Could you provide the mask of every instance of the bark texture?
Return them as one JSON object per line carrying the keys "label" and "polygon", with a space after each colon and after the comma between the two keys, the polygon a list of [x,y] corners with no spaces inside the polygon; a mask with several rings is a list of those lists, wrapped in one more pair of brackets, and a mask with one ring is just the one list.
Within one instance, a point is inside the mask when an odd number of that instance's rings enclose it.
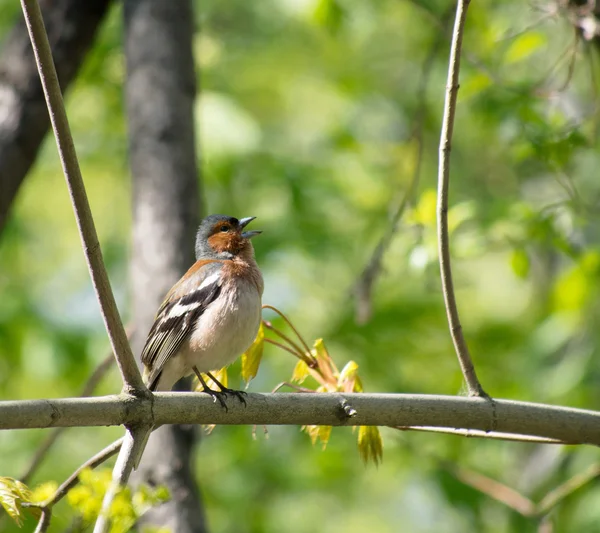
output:
{"label": "bark texture", "polygon": [[[49,128],[49,117],[24,20],[19,20],[4,41],[0,58],[0,232],[4,227],[13,201],[27,173],[33,164],[45,135]],[[40,0],[41,7],[59,80],[63,93],[72,82],[93,42],[99,27],[111,4],[111,0]]]}
{"label": "bark texture", "polygon": [[[139,354],[155,314],[167,291],[194,261],[193,249],[195,233],[200,216],[200,193],[196,160],[193,111],[196,88],[192,47],[194,27],[191,0],[172,2],[161,0],[124,0],[124,43],[127,69],[126,82],[126,99],[129,134],[130,162],[133,180],[133,250],[131,264],[134,320],[138,334],[133,341],[134,352]],[[165,426],[152,434],[134,481],[167,485],[171,494],[171,501],[146,513],[144,523],[165,527],[179,533],[199,533],[205,531],[205,522],[198,489],[193,476],[192,454],[196,438],[194,428],[182,426]]]}

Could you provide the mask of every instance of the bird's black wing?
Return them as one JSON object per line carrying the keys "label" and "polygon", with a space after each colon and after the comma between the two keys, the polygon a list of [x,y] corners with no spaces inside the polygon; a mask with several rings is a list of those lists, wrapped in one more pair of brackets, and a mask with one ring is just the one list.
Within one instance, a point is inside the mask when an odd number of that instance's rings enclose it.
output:
{"label": "bird's black wing", "polygon": [[171,357],[175,356],[184,342],[192,332],[198,318],[212,302],[217,299],[221,291],[220,264],[209,263],[204,266],[196,267],[194,271],[190,270],[194,282],[190,288],[190,280],[185,276],[176,284],[160,307],[141,354],[141,360],[146,369],[145,376],[146,382],[151,391],[155,389],[165,365]]}

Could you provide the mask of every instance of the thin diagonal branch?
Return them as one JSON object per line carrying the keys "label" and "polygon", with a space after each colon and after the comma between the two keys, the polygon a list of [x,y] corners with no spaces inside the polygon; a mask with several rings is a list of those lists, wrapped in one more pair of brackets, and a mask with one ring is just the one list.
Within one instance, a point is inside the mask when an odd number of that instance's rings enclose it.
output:
{"label": "thin diagonal branch", "polygon": [[545,444],[564,445],[573,444],[564,440],[533,436],[524,434],[510,434],[493,431],[485,431],[472,429],[439,427],[417,426],[397,426],[393,428],[402,431],[411,431],[433,433],[438,433],[459,436],[470,438],[478,438],[507,441],[512,442],[521,442]]}
{"label": "thin diagonal branch", "polygon": [[104,497],[102,505],[102,509],[99,515],[94,528],[94,533],[105,533],[109,531],[110,523],[109,511],[113,501],[119,490],[127,484],[134,467],[138,464],[152,430],[152,426],[128,428],[128,430],[121,446],[119,455],[113,470],[113,476],[112,481]]}
{"label": "thin diagonal branch", "polygon": [[504,504],[524,516],[532,516],[535,512],[535,504],[528,498],[527,498],[514,489],[489,477],[479,473],[453,464],[443,460],[441,463],[444,468],[455,476],[459,481]]}
{"label": "thin diagonal branch", "polygon": [[28,505],[33,507],[50,508],[57,503],[66,495],[68,491],[78,483],[79,476],[83,470],[88,468],[93,469],[103,463],[118,452],[121,448],[124,438],[124,436],[115,441],[89,459],[74,471],[57,489],[51,498],[38,504],[34,504]]}
{"label": "thin diagonal branch", "polygon": [[487,397],[477,377],[463,333],[456,301],[451,271],[448,224],[448,201],[450,174],[450,160],[451,144],[459,83],[460,57],[463,32],[467,10],[470,0],[459,0],[458,2],[451,46],[448,76],[446,91],[439,151],[437,214],[438,247],[442,286],[450,332],[468,390],[469,396],[480,396]]}
{"label": "thin diagonal branch", "polygon": [[538,504],[536,510],[537,514],[541,516],[546,514],[552,510],[556,505],[588,483],[600,476],[600,464],[594,463],[587,470],[574,476],[548,493]]}
{"label": "thin diagonal branch", "polygon": [[34,533],[45,533],[48,529],[50,525],[51,518],[52,512],[50,508],[42,510],[40,519],[37,525]]}
{"label": "thin diagonal branch", "polygon": [[88,267],[101,309],[103,318],[124,384],[124,392],[140,395],[150,394],[144,384],[128,342],[105,268],[99,243],[78,162],[64,106],[63,100],[42,17],[37,0],[21,0],[22,6],[49,112],[52,126],[57,142],[60,158],[74,209]]}

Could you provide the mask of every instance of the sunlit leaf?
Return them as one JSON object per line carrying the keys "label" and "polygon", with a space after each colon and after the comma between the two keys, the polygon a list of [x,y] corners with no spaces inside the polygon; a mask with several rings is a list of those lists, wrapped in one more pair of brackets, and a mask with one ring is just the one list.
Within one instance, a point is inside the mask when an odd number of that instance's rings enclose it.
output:
{"label": "sunlit leaf", "polygon": [[436,218],[437,193],[435,189],[430,188],[423,191],[414,210],[411,217],[415,223],[424,225],[425,226],[435,226]]}
{"label": "sunlit leaf", "polygon": [[324,426],[310,425],[308,426],[303,426],[302,429],[310,436],[313,446],[319,440],[322,444],[324,450],[330,438],[332,427],[330,426]]}
{"label": "sunlit leaf", "polygon": [[514,248],[511,254],[510,261],[511,267],[516,276],[523,279],[527,277],[529,273],[530,268],[530,264],[529,257],[523,248]]}
{"label": "sunlit leaf", "polygon": [[360,426],[358,433],[358,447],[360,456],[364,463],[366,464],[371,461],[377,465],[381,462],[383,454],[383,444],[379,428],[375,426]]}
{"label": "sunlit leaf", "polygon": [[54,481],[47,481],[37,486],[32,490],[31,495],[31,502],[42,502],[52,497],[58,488],[58,484]]}
{"label": "sunlit leaf", "polygon": [[31,492],[25,484],[13,478],[7,477],[0,477],[0,504],[11,518],[20,526],[22,525],[23,514],[22,511],[22,502],[31,502]]}
{"label": "sunlit leaf", "polygon": [[242,356],[242,377],[246,383],[247,383],[255,377],[258,371],[259,366],[262,359],[264,348],[264,329],[261,321],[261,323],[257,335],[253,343],[247,351]]}
{"label": "sunlit leaf", "polygon": [[589,295],[589,284],[588,279],[584,271],[577,264],[576,266],[560,275],[554,287],[553,296],[554,309],[561,311],[580,311],[583,307]]}
{"label": "sunlit leaf", "polygon": [[461,101],[463,101],[469,98],[476,96],[492,85],[492,80],[487,74],[480,72],[476,72],[469,76],[466,76],[464,81],[461,81],[460,90],[458,94]]}
{"label": "sunlit leaf", "polygon": [[321,442],[324,450],[327,445],[329,441],[331,435],[332,427],[330,426],[319,426],[318,437]]}
{"label": "sunlit leaf", "polygon": [[[169,490],[162,485],[155,488],[142,484],[133,493],[130,487],[124,487],[118,491],[110,507],[109,514],[111,521],[110,533],[127,533],[144,513],[151,508],[169,499]],[[85,523],[91,523],[96,520],[101,510],[105,492],[111,480],[112,476],[110,469],[103,469],[96,471],[87,468],[79,477],[81,482],[67,493],[67,499],[69,503],[81,516]]]}
{"label": "sunlit leaf", "polygon": [[344,12],[338,0],[318,0],[313,13],[313,19],[315,23],[329,30],[330,32],[335,34],[340,28],[344,17]]}
{"label": "sunlit leaf", "polygon": [[298,360],[294,368],[292,376],[291,381],[299,384],[303,383],[305,379],[309,376],[309,368],[307,364],[302,360]]}
{"label": "sunlit leaf", "polygon": [[515,38],[505,53],[505,59],[506,63],[512,63],[520,61],[528,57],[539,50],[545,47],[547,43],[547,38],[543,33],[539,32],[530,31]]}
{"label": "sunlit leaf", "polygon": [[338,372],[327,350],[323,340],[320,338],[315,341],[312,353],[317,360],[318,368],[324,380],[330,384],[335,385],[337,381],[336,376]]}
{"label": "sunlit leaf", "polygon": [[358,375],[358,364],[351,360],[344,367],[340,373],[338,380],[338,390],[345,392],[363,392],[362,384]]}
{"label": "sunlit leaf", "polygon": [[78,511],[86,522],[90,522],[96,519],[102,507],[102,501],[107,488],[110,484],[112,475],[110,469],[104,469],[94,470],[87,468],[82,471],[79,475],[79,479],[80,483],[70,490],[67,494],[67,500],[72,507]]}

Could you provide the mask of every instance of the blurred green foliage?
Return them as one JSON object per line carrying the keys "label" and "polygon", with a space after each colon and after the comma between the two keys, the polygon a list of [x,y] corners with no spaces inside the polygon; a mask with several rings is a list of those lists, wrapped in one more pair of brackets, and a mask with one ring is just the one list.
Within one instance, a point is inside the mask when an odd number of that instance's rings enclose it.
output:
{"label": "blurred green foliage", "polygon": [[[196,110],[204,183],[210,212],[257,216],[264,233],[254,244],[266,278],[265,301],[285,311],[308,338],[323,337],[339,368],[351,359],[357,362],[365,391],[460,394],[462,379],[448,332],[438,275],[435,239],[436,158],[450,39],[443,38],[433,58],[425,92],[420,89],[426,61],[440,36],[449,35],[452,18],[447,3],[436,0],[264,0],[260,2],[197,0],[196,56],[202,91]],[[600,269],[598,117],[598,57],[593,44],[578,42],[563,12],[551,16],[522,1],[474,1],[468,15],[452,156],[450,214],[454,274],[464,330],[483,386],[493,396],[599,409]],[[457,480],[444,465],[454,463],[512,486],[535,501],[598,459],[595,450],[499,442],[384,430],[384,462],[377,468],[362,465],[351,430],[334,429],[325,452],[296,428],[269,428],[269,438],[252,439],[251,427],[219,427],[202,442],[196,467],[212,532],[493,532],[534,532],[539,524]],[[0,398],[18,399],[75,395],[108,348],[52,139],[48,138],[33,172],[24,184],[0,243]],[[68,111],[103,249],[120,309],[129,316],[127,270],[130,231],[130,192],[122,95],[121,6],[116,4],[68,99]],[[419,130],[424,144],[419,186],[388,251],[373,296],[373,317],[365,326],[356,326],[351,291],[387,224],[390,208],[408,189],[415,172]],[[117,428],[79,429],[67,432],[33,481],[62,480],[78,465],[122,432]],[[559,505],[549,516],[556,532],[598,532],[600,487],[590,483]],[[43,431],[1,432],[0,474],[18,479],[44,435]],[[268,345],[253,390],[267,391],[291,375],[296,360]],[[16,0],[0,0],[0,32],[6,32],[19,12]],[[65,501],[55,509],[51,531],[65,531],[73,516]],[[115,371],[96,392],[113,393],[121,388]],[[9,533],[17,529],[5,519],[0,529]]]}

